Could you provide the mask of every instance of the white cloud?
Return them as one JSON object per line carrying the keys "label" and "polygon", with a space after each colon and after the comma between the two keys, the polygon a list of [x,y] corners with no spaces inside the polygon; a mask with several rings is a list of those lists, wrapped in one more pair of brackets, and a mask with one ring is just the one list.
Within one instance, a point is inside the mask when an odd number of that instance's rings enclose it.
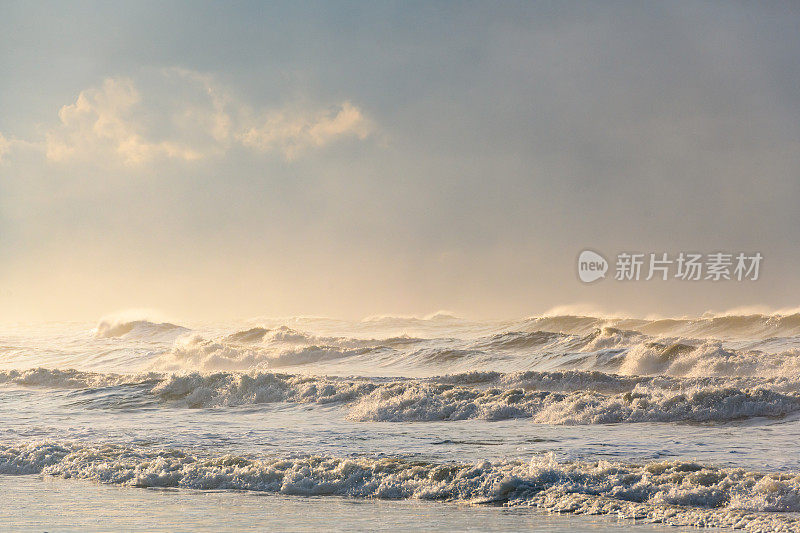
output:
{"label": "white cloud", "polygon": [[340,137],[353,136],[363,140],[371,133],[372,126],[360,109],[348,102],[344,102],[335,109],[314,114],[282,111],[270,112],[261,124],[247,129],[240,137],[242,144],[262,151],[279,150],[289,159],[293,159],[306,150],[327,145]]}
{"label": "white cloud", "polygon": [[74,104],[63,106],[59,112],[61,124],[46,135],[46,157],[54,161],[61,161],[74,158],[89,159],[113,153],[117,154],[125,164],[132,165],[140,164],[159,156],[189,160],[199,159],[203,155],[192,148],[174,140],[153,141],[146,138],[140,118],[141,96],[130,79],[105,79],[101,87],[82,91]]}
{"label": "white cloud", "polygon": [[[276,152],[291,160],[312,149],[323,147],[343,137],[367,138],[372,131],[372,124],[358,107],[347,101],[324,110],[317,106],[305,107],[289,106],[256,113],[261,119],[253,122],[249,106],[237,101],[216,85],[211,76],[183,69],[172,68],[160,71],[156,80],[147,80],[140,90],[129,78],[108,78],[99,86],[82,91],[74,103],[63,106],[59,112],[60,123],[47,132],[45,141],[46,157],[55,162],[72,160],[93,161],[118,161],[130,166],[141,165],[159,157],[189,161],[225,153],[234,142],[262,152]],[[4,146],[0,139],[0,158]]]}

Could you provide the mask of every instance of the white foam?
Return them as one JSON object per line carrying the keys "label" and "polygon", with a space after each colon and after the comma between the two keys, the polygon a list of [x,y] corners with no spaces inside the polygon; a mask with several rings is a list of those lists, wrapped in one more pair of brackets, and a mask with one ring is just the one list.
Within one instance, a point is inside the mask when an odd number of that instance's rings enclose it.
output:
{"label": "white foam", "polygon": [[[684,337],[653,337],[634,330],[605,326],[582,335],[536,330],[528,332],[511,330],[473,338],[415,338],[411,337],[363,338],[340,336],[319,336],[282,326],[272,328],[258,327],[227,334],[214,338],[196,333],[179,336],[170,347],[150,358],[148,365],[138,367],[164,370],[237,371],[307,367],[317,373],[432,376],[449,372],[463,372],[473,370],[510,372],[527,369],[548,370],[564,369],[597,370],[628,375],[717,376],[800,376],[800,341],[793,338],[769,338],[761,340],[728,342]],[[589,319],[578,317],[551,317],[537,320],[537,326],[555,326],[554,320],[582,323]],[[638,325],[629,319],[625,325]],[[588,325],[599,325],[594,318]]]}
{"label": "white foam", "polygon": [[389,421],[393,422],[461,420],[470,419],[497,420],[512,418],[531,418],[534,422],[548,424],[586,424],[652,422],[692,422],[725,421],[754,417],[779,417],[800,411],[800,396],[795,392],[779,392],[765,388],[744,388],[716,385],[692,387],[676,390],[640,385],[625,393],[605,394],[589,390],[558,392],[539,390],[530,391],[520,388],[471,388],[416,381],[382,385],[351,407],[350,418],[362,421]]}
{"label": "white foam", "polygon": [[0,445],[0,474],[40,474],[139,487],[172,487],[206,490],[247,490],[309,496],[318,495],[392,499],[406,498],[476,503],[493,502],[513,506],[535,506],[553,511],[586,514],[610,514],[646,521],[697,527],[734,527],[754,531],[795,531],[800,524],[794,517],[774,513],[800,511],[800,476],[794,473],[768,474],[681,461],[632,464],[607,462],[557,462],[552,455],[526,462],[511,460],[476,463],[433,463],[386,457],[282,456],[257,459],[237,456],[198,456],[182,450],[152,450],[113,445],[88,446],[74,443],[33,442],[16,445]]}
{"label": "white foam", "polygon": [[800,411],[800,381],[784,378],[686,378],[617,376],[598,372],[578,372],[472,373],[429,379],[383,379],[319,377],[266,372],[156,373],[125,375],[41,369],[0,371],[0,382],[33,387],[68,388],[93,388],[135,385],[143,400],[165,402],[177,407],[204,408],[284,402],[303,404],[343,404],[352,420],[381,422],[444,421],[473,419],[490,420],[529,418],[537,424],[588,424],[654,422],[720,422],[753,417],[782,417]]}
{"label": "white foam", "polygon": [[[307,345],[296,347],[274,346],[248,343],[243,344],[209,340],[197,334],[179,337],[171,349],[152,362],[151,369],[173,371],[192,369],[207,371],[264,369],[306,365],[350,357],[362,354],[365,349],[320,345]],[[297,344],[299,335],[276,332],[281,342],[285,344],[287,335],[291,336],[290,344]]]}

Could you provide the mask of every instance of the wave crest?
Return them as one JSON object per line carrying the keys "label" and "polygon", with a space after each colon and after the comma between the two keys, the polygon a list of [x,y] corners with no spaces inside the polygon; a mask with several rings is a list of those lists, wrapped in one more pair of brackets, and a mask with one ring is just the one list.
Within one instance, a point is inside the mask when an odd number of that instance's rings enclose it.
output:
{"label": "wave crest", "polygon": [[[309,345],[295,347],[240,344],[209,340],[196,334],[179,337],[171,349],[152,363],[152,368],[156,370],[176,371],[190,369],[205,371],[239,371],[270,368],[279,368],[311,364],[351,357],[369,352],[369,348],[346,349],[337,346]],[[279,332],[282,336],[287,333]]]}
{"label": "wave crest", "polygon": [[[212,408],[228,406],[269,404],[279,402],[302,404],[334,404],[342,406],[351,420],[376,422],[451,421],[472,419],[493,420],[524,418],[543,424],[597,424],[653,422],[722,422],[755,417],[781,417],[800,412],[800,381],[784,378],[687,378],[620,376],[598,372],[529,372],[506,374],[480,372],[426,379],[384,379],[319,377],[265,372],[236,373],[238,372],[121,375],[36,369],[27,371],[0,371],[0,382],[25,386],[88,390],[81,401],[99,408],[115,408],[116,404],[108,402],[107,387],[125,387],[127,395],[138,395],[129,404],[145,405],[155,401],[191,408]],[[97,388],[96,398],[90,393]]]}
{"label": "wave crest", "polygon": [[146,340],[151,340],[162,339],[166,336],[177,336],[189,331],[188,329],[178,325],[166,322],[162,323],[156,323],[145,320],[124,321],[108,320],[101,320],[96,327],[95,334],[97,338],[133,337]]}

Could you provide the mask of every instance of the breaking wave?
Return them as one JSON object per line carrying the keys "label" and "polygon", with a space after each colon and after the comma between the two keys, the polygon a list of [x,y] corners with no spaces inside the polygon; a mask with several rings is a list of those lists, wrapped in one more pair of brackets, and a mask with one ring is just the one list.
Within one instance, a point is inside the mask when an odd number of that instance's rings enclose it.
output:
{"label": "breaking wave", "polygon": [[800,335],[800,313],[794,312],[786,314],[778,314],[714,315],[710,314],[695,318],[678,318],[649,319],[563,315],[528,318],[523,322],[529,330],[540,330],[583,335],[587,334],[594,330],[610,327],[623,330],[631,330],[648,335],[667,336],[678,336],[696,338],[715,338],[719,339],[734,338],[762,339],[778,336],[786,337]]}
{"label": "breaking wave", "polygon": [[714,387],[698,388],[685,391],[674,391],[638,387],[626,393],[607,395],[591,391],[559,392],[493,388],[484,390],[463,388],[434,384],[403,383],[378,388],[351,408],[351,418],[362,421],[442,421],[471,419],[498,420],[513,418],[529,418],[536,423],[551,424],[592,424],[654,422],[721,422],[753,417],[779,417],[800,411],[800,397],[790,393],[781,393],[760,388]]}
{"label": "breaking wave", "polygon": [[[643,319],[563,315],[536,317],[513,321],[472,322],[444,313],[425,318],[403,317],[376,317],[355,322],[300,317],[262,321],[235,329],[185,327],[171,323],[142,320],[102,319],[92,331],[91,337],[56,338],[48,348],[17,346],[0,347],[0,366],[28,369],[38,364],[63,368],[132,371],[250,371],[282,369],[322,374],[426,377],[477,370],[509,373],[519,371],[597,370],[621,375],[667,375],[681,377],[800,376],[800,313],[782,315],[752,314],[647,320]],[[43,356],[36,362],[28,355],[32,351]]]}
{"label": "breaking wave", "polygon": [[313,368],[316,373],[431,376],[475,370],[512,372],[531,369],[542,370],[594,370],[625,375],[716,376],[734,377],[749,376],[800,376],[800,338],[770,338],[762,341],[736,342],[680,337],[653,337],[636,331],[606,327],[581,335],[536,330],[531,332],[508,331],[470,339],[446,338],[424,338],[404,336],[375,339],[311,335],[282,326],[272,329],[259,327],[240,331],[215,339],[196,333],[180,335],[172,344],[149,360],[149,369],[166,371],[240,371],[300,367]]}
{"label": "breaking wave", "polygon": [[187,328],[170,323],[156,323],[145,320],[123,321],[103,320],[97,325],[95,334],[97,338],[131,337],[146,340],[162,340],[166,337],[175,337],[189,331]]}
{"label": "breaking wave", "polygon": [[[229,370],[246,370],[260,368],[277,368],[312,364],[355,356],[368,352],[368,348],[349,349],[330,345],[308,345],[283,347],[249,345],[255,341],[245,340],[246,345],[236,344],[230,342],[209,340],[199,335],[186,335],[177,339],[173,347],[152,364],[153,368],[160,370],[170,370],[197,369],[206,371]],[[279,331],[272,336],[282,343],[300,344],[313,338],[294,332]],[[238,335],[238,339],[247,339],[259,333],[242,332],[251,336]]]}
{"label": "breaking wave", "polygon": [[135,375],[99,374],[88,372],[37,369],[26,371],[0,371],[0,384],[68,389],[87,389],[81,396],[81,404],[88,407],[112,409],[118,406],[118,399],[109,400],[108,387],[124,388],[126,408],[135,405],[137,396],[141,405],[157,402],[185,408],[212,408],[279,403],[341,405],[350,419],[363,422],[426,422],[435,421],[528,419],[541,424],[598,424],[652,422],[723,422],[758,417],[783,417],[800,412],[800,381],[787,378],[685,378],[620,376],[598,372],[526,372],[509,374],[476,372],[425,379],[381,379],[322,377],[264,372],[248,373],[224,372],[208,374],[151,373]]}
{"label": "breaking wave", "polygon": [[146,449],[114,445],[87,446],[75,443],[33,442],[14,445],[0,445],[0,475],[40,474],[137,487],[171,487],[205,490],[246,490],[308,496],[340,496],[362,498],[431,500],[474,503],[502,503],[508,506],[530,506],[560,512],[609,515],[683,526],[743,528],[750,531],[793,531],[800,527],[797,517],[774,514],[800,512],[800,475],[793,473],[766,473],[717,467],[690,461],[677,461],[630,464],[603,461],[558,463],[551,454],[528,461],[510,460],[474,463],[439,463],[384,457],[336,457],[315,455],[256,458],[230,455],[204,456],[177,449]]}

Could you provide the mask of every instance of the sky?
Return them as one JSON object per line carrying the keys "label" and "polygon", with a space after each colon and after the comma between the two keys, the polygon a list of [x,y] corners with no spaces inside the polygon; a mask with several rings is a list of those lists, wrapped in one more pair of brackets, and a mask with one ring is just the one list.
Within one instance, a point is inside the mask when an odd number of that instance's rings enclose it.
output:
{"label": "sky", "polygon": [[[794,2],[151,2],[4,2],[0,12],[0,321],[93,320],[120,309],[153,308],[175,318],[209,319],[260,316],[313,315],[354,318],[379,314],[422,315],[444,309],[465,317],[500,318],[536,315],[555,308],[592,309],[615,314],[674,316],[740,308],[787,309],[800,305],[800,31],[800,5]],[[611,276],[588,285],[577,279],[576,258],[583,249],[597,250],[613,264],[618,252],[760,252],[764,257],[758,281],[615,281]]]}

